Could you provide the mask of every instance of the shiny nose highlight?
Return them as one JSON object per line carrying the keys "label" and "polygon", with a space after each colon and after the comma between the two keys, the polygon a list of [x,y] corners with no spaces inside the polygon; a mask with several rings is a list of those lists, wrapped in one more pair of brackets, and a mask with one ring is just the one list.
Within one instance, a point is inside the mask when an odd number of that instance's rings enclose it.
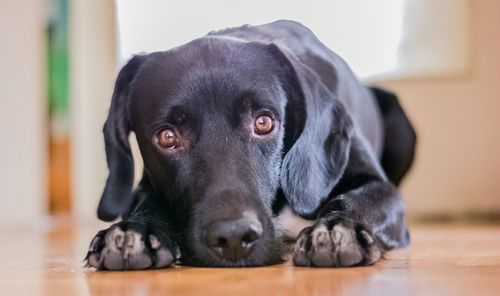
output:
{"label": "shiny nose highlight", "polygon": [[257,219],[247,217],[235,220],[227,220],[214,222],[207,227],[206,232],[206,245],[215,252],[220,257],[235,262],[249,255],[252,251],[254,244],[260,239],[263,230],[262,225]]}

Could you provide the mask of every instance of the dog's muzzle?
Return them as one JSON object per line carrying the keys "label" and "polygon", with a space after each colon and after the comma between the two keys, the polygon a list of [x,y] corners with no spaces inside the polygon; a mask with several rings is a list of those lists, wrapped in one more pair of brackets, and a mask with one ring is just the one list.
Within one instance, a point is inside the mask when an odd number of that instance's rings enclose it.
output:
{"label": "dog's muzzle", "polygon": [[205,236],[205,243],[215,254],[224,259],[235,262],[251,254],[255,244],[261,237],[263,230],[262,224],[258,220],[256,217],[244,217],[239,219],[218,221],[212,223],[206,227]]}

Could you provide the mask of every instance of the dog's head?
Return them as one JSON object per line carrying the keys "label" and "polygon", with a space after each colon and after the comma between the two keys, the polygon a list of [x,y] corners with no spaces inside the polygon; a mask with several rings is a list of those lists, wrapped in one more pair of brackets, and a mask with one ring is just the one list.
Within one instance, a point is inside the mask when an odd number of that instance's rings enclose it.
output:
{"label": "dog's head", "polygon": [[214,266],[242,266],[270,264],[282,259],[280,239],[272,220],[272,205],[278,192],[282,192],[295,211],[304,215],[313,215],[338,180],[346,164],[351,134],[351,122],[341,104],[313,72],[276,45],[232,40],[213,37],[205,37],[169,51],[136,56],[125,65],[118,75],[110,110],[104,129],[109,175],[98,211],[99,218],[111,221],[130,208],[133,173],[133,162],[128,141],[130,130],[135,132],[144,163],[144,174],[158,198],[163,199],[171,210],[171,218],[182,233],[181,253],[184,260],[191,264]]}

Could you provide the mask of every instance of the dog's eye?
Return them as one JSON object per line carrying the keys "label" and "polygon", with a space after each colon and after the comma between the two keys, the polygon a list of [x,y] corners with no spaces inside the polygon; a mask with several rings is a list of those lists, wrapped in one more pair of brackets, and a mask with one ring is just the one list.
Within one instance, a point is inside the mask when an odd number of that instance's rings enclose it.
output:
{"label": "dog's eye", "polygon": [[268,134],[273,130],[274,126],[274,121],[270,116],[266,115],[261,115],[257,117],[256,118],[254,124],[254,130],[257,135],[264,135]]}
{"label": "dog's eye", "polygon": [[156,139],[157,143],[162,147],[166,149],[174,149],[178,147],[179,145],[179,140],[175,132],[171,129],[165,129],[156,134]]}

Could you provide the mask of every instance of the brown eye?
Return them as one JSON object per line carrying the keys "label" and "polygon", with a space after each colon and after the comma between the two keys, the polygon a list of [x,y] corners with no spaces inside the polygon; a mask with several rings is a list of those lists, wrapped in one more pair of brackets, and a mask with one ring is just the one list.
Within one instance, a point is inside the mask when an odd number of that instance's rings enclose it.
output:
{"label": "brown eye", "polygon": [[266,115],[260,115],[255,119],[254,126],[255,133],[259,135],[264,135],[268,134],[272,131],[274,127],[274,123],[272,118],[270,116]]}
{"label": "brown eye", "polygon": [[157,143],[161,146],[166,149],[174,149],[178,147],[179,145],[179,141],[177,136],[175,132],[171,129],[166,129],[161,131],[156,135],[156,137]]}

